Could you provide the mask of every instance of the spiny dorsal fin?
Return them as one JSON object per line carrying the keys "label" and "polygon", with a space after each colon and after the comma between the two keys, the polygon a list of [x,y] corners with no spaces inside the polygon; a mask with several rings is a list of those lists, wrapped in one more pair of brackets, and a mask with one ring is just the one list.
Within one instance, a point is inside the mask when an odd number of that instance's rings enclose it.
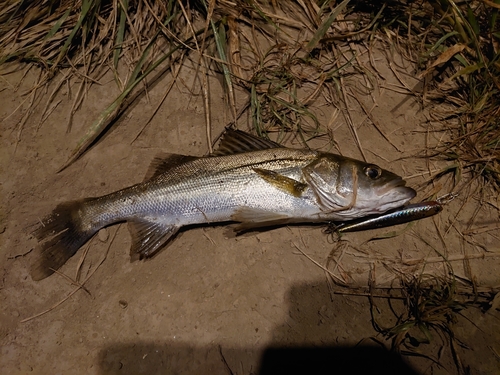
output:
{"label": "spiny dorsal fin", "polygon": [[136,258],[138,254],[140,258],[149,257],[153,255],[173,236],[177,233],[179,227],[171,224],[152,220],[150,221],[145,218],[137,218],[128,221],[128,225],[132,240],[130,252],[132,259]]}
{"label": "spiny dorsal fin", "polygon": [[198,157],[194,156],[164,153],[160,153],[153,159],[147,171],[145,176],[144,181],[150,180],[177,166],[193,160],[198,159]]}
{"label": "spiny dorsal fin", "polygon": [[252,151],[269,149],[282,147],[281,145],[273,141],[255,136],[240,130],[232,129],[227,129],[220,142],[218,148],[209,156],[220,156],[229,155],[248,152]]}
{"label": "spiny dorsal fin", "polygon": [[280,174],[274,171],[257,168],[252,169],[262,178],[267,182],[277,188],[283,191],[296,197],[300,197],[305,190],[309,186],[306,184],[301,182]]}

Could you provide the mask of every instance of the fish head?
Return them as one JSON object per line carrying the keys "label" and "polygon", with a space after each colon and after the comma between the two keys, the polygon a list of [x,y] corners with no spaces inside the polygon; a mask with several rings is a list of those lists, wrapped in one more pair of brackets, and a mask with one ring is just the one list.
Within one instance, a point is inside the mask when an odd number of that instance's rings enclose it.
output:
{"label": "fish head", "polygon": [[358,180],[356,205],[363,213],[372,214],[382,213],[394,208],[399,207],[403,205],[416,196],[416,190],[406,186],[406,181],[401,177],[396,174],[381,168],[374,164],[368,164],[362,163],[357,170]]}
{"label": "fish head", "polygon": [[332,212],[333,215],[346,220],[385,212],[393,208],[399,207],[415,197],[416,193],[412,188],[405,186],[406,182],[399,176],[376,165],[337,155],[324,153],[320,155],[317,160],[303,169],[305,179],[316,196],[319,205],[324,212]]}

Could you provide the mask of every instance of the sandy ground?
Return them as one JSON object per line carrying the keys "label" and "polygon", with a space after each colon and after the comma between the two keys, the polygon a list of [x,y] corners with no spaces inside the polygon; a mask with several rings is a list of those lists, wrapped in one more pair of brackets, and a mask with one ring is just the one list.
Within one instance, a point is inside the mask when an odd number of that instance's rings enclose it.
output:
{"label": "sandy ground", "polygon": [[[203,156],[207,151],[205,117],[202,96],[191,93],[193,72],[186,65],[179,81],[144,132],[134,140],[156,107],[171,77],[166,77],[124,113],[103,138],[75,164],[57,174],[88,126],[119,91],[112,80],[91,88],[81,109],[76,114],[71,132],[65,132],[72,100],[65,86],[53,101],[58,104],[45,122],[39,123],[44,100],[20,132],[18,125],[27,108],[26,93],[37,74],[32,70],[21,83],[21,72],[4,77],[0,83],[0,116],[2,209],[0,219],[0,320],[0,367],[5,374],[123,374],[182,373],[205,374],[331,373],[457,374],[447,336],[433,331],[433,341],[416,349],[428,358],[391,354],[379,344],[391,345],[373,328],[368,297],[330,293],[324,271],[302,253],[324,266],[329,256],[336,260],[328,267],[336,278],[352,286],[366,286],[370,277],[380,286],[393,284],[398,271],[407,274],[444,273],[440,254],[459,260],[450,262],[457,275],[475,278],[480,286],[499,286],[500,249],[497,232],[486,232],[464,238],[459,233],[467,228],[478,202],[472,198],[464,207],[465,190],[436,217],[418,222],[399,236],[365,243],[369,238],[392,231],[387,229],[349,234],[336,243],[318,227],[304,226],[284,227],[235,237],[228,226],[208,226],[187,229],[153,259],[130,263],[129,250],[130,238],[125,224],[110,227],[92,240],[80,274],[80,282],[98,267],[81,290],[58,274],[34,283],[28,273],[31,251],[36,244],[28,229],[58,203],[79,198],[102,195],[141,181],[151,159],[160,151]],[[378,125],[395,146],[386,141],[352,99],[349,110],[368,160],[406,177],[410,186],[419,187],[431,171],[444,165],[411,157],[442,136],[427,132],[429,115],[413,98],[390,89],[402,85],[382,56],[376,60],[381,86],[370,95],[357,92]],[[458,359],[474,374],[499,374],[500,362],[500,315],[498,309],[471,308],[462,312],[454,326]],[[319,98],[314,110],[319,119],[332,132],[343,155],[362,158],[343,116],[334,117],[335,108]],[[210,78],[213,138],[221,132],[231,117],[224,102],[220,76]],[[401,302],[390,305],[381,298],[373,312],[379,324],[389,326],[397,320],[392,310],[403,312]],[[498,211],[485,201],[472,227],[499,222]],[[73,279],[83,249],[60,270]],[[418,83],[413,74],[395,64],[395,70],[410,88]],[[243,115],[238,126],[248,130],[249,119]],[[427,197],[422,188],[415,201]],[[445,182],[438,195],[449,192]],[[26,322],[22,321],[50,309],[44,314]],[[245,98],[241,92],[238,97],[240,105]],[[464,263],[464,256],[477,257]],[[351,289],[335,288],[350,294]],[[300,147],[292,139],[289,146]],[[319,139],[318,148],[327,142]],[[498,206],[493,196],[489,202]]]}

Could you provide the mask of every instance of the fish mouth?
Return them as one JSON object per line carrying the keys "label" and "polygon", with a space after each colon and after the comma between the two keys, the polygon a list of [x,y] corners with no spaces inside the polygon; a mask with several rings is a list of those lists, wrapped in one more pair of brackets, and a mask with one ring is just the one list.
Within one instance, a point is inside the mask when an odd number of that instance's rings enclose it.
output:
{"label": "fish mouth", "polygon": [[400,177],[393,180],[384,185],[379,191],[379,194],[382,196],[387,194],[395,196],[399,196],[399,199],[394,199],[396,200],[407,201],[413,199],[417,194],[415,190],[411,188],[406,186],[406,181]]}
{"label": "fish mouth", "polygon": [[384,185],[379,191],[381,195],[385,194],[392,190],[396,188],[401,188],[410,189],[405,187],[406,183],[407,182],[400,177],[392,180]]}
{"label": "fish mouth", "polygon": [[409,187],[405,186],[407,182],[400,178],[391,181],[385,185],[378,191],[379,197],[379,204],[373,211],[378,214],[383,213],[389,210],[403,205],[415,197],[417,194],[415,190]]}

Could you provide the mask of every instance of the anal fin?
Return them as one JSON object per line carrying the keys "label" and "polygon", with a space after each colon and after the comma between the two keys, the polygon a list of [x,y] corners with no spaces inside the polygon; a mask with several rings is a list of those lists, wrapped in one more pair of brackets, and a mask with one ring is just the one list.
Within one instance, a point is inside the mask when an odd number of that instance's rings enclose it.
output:
{"label": "anal fin", "polygon": [[129,230],[132,238],[130,253],[132,257],[139,255],[140,259],[154,255],[168,240],[176,234],[180,227],[175,225],[155,220],[155,218],[148,219],[146,218],[139,218],[137,219],[129,220],[128,223]]}

